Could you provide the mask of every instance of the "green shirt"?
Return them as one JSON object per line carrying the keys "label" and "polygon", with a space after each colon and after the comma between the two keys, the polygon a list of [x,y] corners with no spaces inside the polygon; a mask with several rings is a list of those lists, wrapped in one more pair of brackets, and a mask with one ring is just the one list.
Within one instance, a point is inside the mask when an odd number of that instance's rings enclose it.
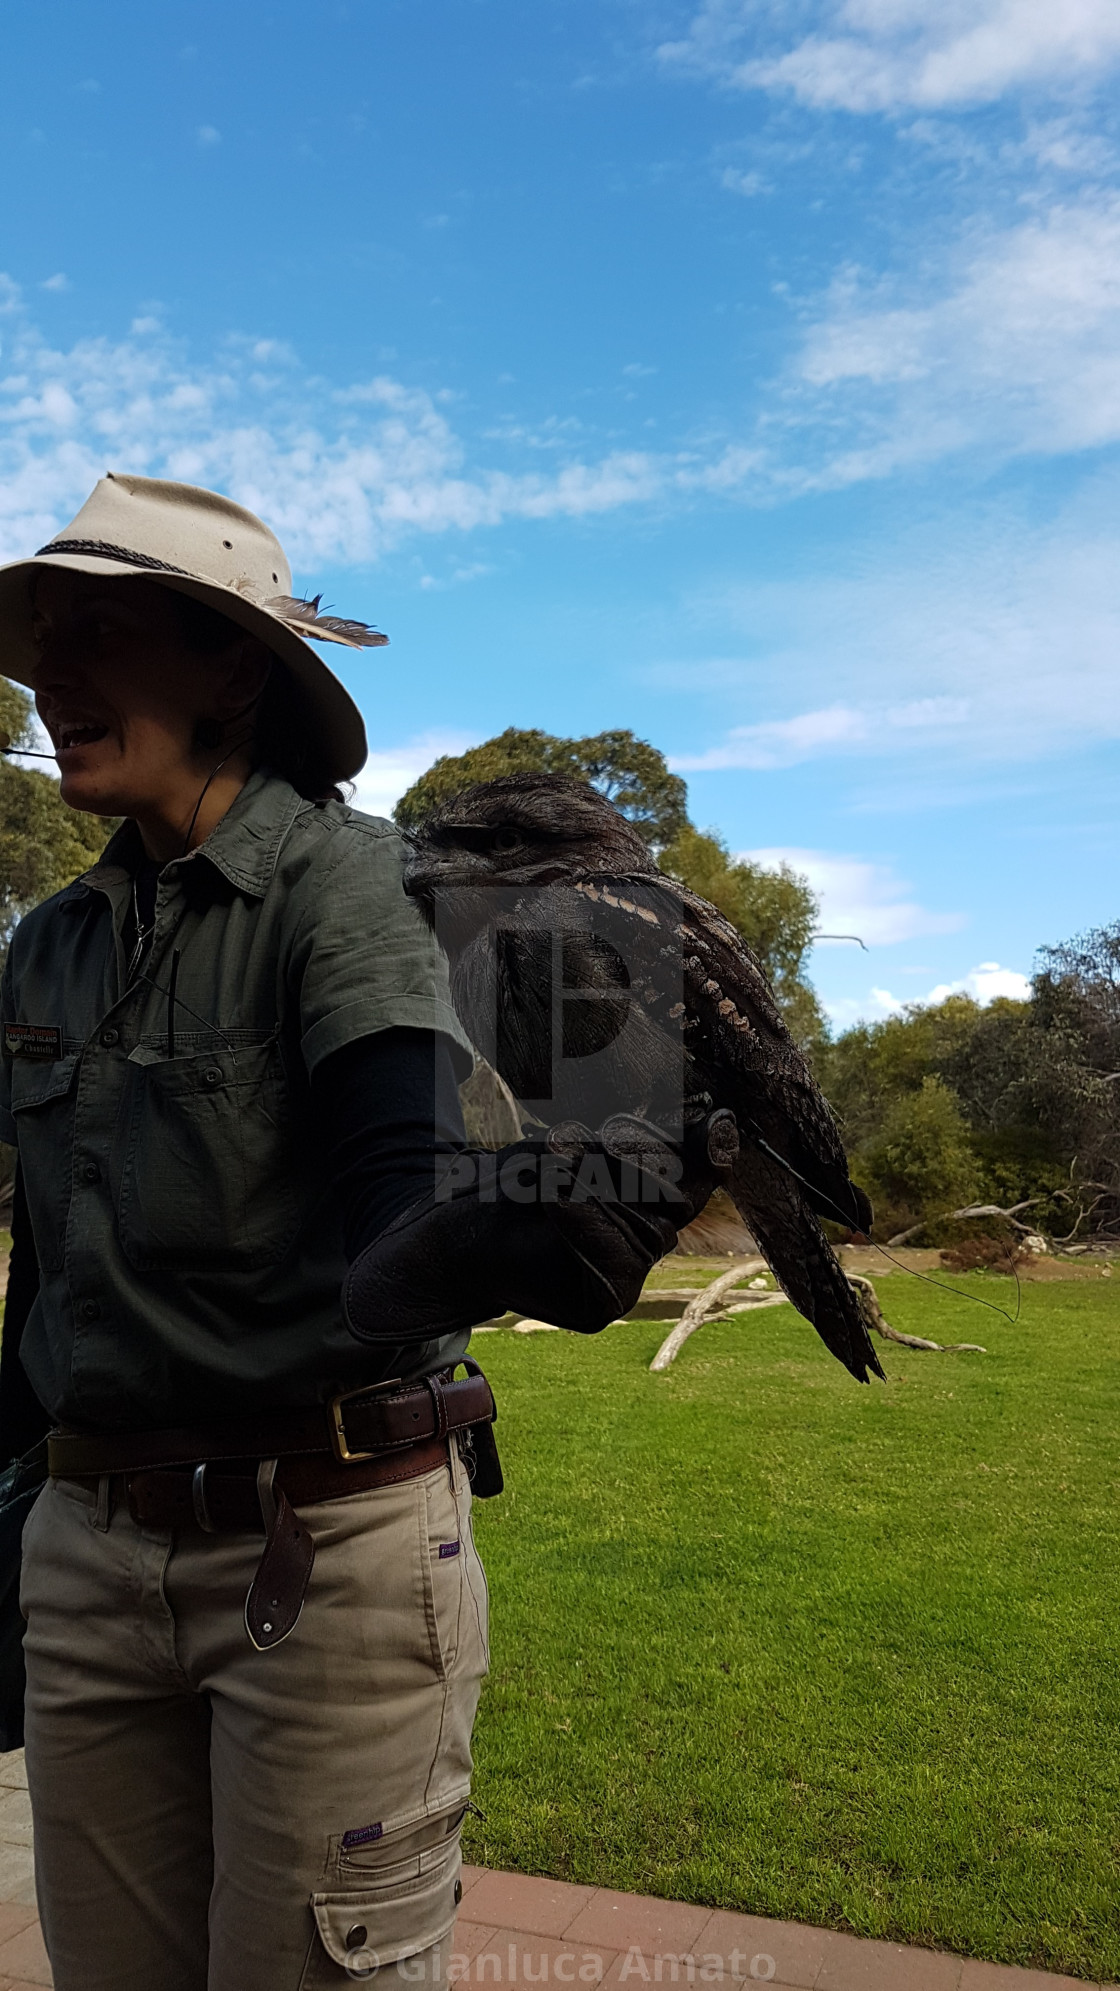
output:
{"label": "green shirt", "polygon": [[258,771],[202,846],[161,870],[151,946],[129,981],[126,948],[139,843],[134,824],[125,824],[92,870],[19,923],[3,981],[0,1137],[18,1144],[41,1271],[40,1291],[20,1349],[36,1393],[57,1421],[78,1426],[143,1428],[236,1415],[239,1406],[310,1405],[360,1383],[424,1373],[461,1354],[467,1335],[373,1353],[348,1335],[338,1301],[346,1261],[328,1161],[310,1126],[308,1074],[341,1045],[395,1025],[422,1027],[466,1044],[450,1006],[444,960],[401,884],[401,839],[393,826],[336,803],[308,803],[280,778]]}

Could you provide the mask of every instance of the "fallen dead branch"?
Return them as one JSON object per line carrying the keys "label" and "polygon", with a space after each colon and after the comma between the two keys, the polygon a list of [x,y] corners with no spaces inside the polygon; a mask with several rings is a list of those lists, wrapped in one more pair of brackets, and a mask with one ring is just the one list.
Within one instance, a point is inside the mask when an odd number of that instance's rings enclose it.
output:
{"label": "fallen dead branch", "polygon": [[785,1302],[785,1294],[742,1295],[734,1307],[727,1306],[727,1295],[747,1277],[769,1270],[764,1259],[758,1256],[739,1260],[689,1301],[682,1316],[658,1349],[650,1365],[651,1372],[660,1372],[668,1368],[690,1336],[702,1325],[733,1312]]}
{"label": "fallen dead branch", "polygon": [[996,1217],[1009,1221],[1015,1229],[1025,1234],[1031,1234],[1033,1227],[1018,1221],[1019,1213],[1050,1199],[1039,1196],[1021,1201],[1007,1208],[991,1204],[978,1204],[940,1213],[937,1217],[925,1219],[887,1240],[887,1248],[899,1248],[923,1231],[929,1225],[951,1220],[955,1221],[983,1217]]}
{"label": "fallen dead branch", "polygon": [[985,1348],[977,1344],[941,1344],[929,1339],[910,1335],[893,1328],[882,1312],[872,1281],[864,1276],[848,1273],[849,1282],[860,1293],[867,1325],[886,1340],[914,1349],[935,1352],[987,1352]]}
{"label": "fallen dead branch", "polygon": [[[659,1347],[650,1364],[650,1372],[661,1373],[670,1366],[688,1339],[702,1326],[744,1312],[790,1303],[783,1292],[731,1295],[745,1278],[768,1269],[763,1258],[742,1259],[691,1299],[682,1316]],[[980,1344],[944,1344],[898,1331],[886,1320],[871,1281],[861,1275],[846,1274],[850,1284],[859,1292],[867,1324],[884,1339],[912,1349],[934,1352],[988,1352]]]}

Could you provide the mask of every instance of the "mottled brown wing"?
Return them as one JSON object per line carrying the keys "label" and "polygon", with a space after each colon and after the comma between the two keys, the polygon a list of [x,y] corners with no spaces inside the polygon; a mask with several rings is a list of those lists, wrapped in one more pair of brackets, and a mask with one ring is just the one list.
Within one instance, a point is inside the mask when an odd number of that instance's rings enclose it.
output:
{"label": "mottled brown wing", "polygon": [[546,1123],[575,1118],[593,1126],[616,1113],[641,1114],[670,1128],[679,1117],[684,1091],[682,975],[675,909],[654,881],[605,875],[588,884],[557,883],[504,897],[499,921],[479,932],[452,962],[451,992],[456,1011],[475,1045],[497,1069],[516,1096]]}
{"label": "mottled brown wing", "polygon": [[753,1132],[802,1177],[807,1196],[818,1213],[861,1229],[869,1228],[872,1214],[866,1196],[852,1184],[839,1129],[803,1054],[788,1032],[764,972],[740,936],[713,906],[680,888],[681,924],[686,940],[685,960],[689,999],[698,1023],[687,1040],[699,1074],[710,1075],[706,1088],[736,1112],[743,1133]]}

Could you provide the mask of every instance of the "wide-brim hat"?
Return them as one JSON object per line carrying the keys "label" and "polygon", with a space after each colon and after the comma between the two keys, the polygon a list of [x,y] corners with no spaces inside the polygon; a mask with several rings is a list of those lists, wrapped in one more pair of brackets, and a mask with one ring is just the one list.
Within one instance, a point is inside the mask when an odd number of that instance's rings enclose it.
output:
{"label": "wide-brim hat", "polygon": [[111,473],[101,480],[74,519],[32,557],[0,567],[0,672],[33,687],[37,657],[32,630],[32,580],[45,569],[153,581],[205,603],[266,644],[286,667],[297,691],[300,725],[313,731],[308,744],[326,781],[346,780],[358,772],[368,755],[363,715],[349,693],[306,638],[357,649],[384,644],[389,639],[364,623],[319,614],[319,599],[293,598],[291,568],[276,536],[257,516],[224,496],[182,483]]}

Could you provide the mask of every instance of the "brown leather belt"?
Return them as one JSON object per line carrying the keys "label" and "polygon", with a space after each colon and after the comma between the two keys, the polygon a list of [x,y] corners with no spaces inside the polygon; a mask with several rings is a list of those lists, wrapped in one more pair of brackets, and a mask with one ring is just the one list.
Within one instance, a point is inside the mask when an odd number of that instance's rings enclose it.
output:
{"label": "brown leather belt", "polygon": [[317,1455],[347,1467],[385,1452],[477,1424],[494,1422],[496,1414],[492,1390],[476,1364],[467,1358],[467,1378],[452,1382],[447,1370],[408,1387],[397,1382],[342,1393],[320,1409],[248,1411],[234,1421],[210,1427],[92,1434],[56,1430],[47,1441],[50,1475],[73,1478],[191,1464]]}
{"label": "brown leather belt", "polygon": [[[244,1460],[217,1466],[205,1461],[194,1467],[166,1467],[111,1474],[110,1478],[121,1481],[132,1517],[143,1526],[172,1529],[195,1524],[207,1532],[264,1532],[264,1520],[257,1487],[257,1461]],[[396,1450],[384,1458],[341,1467],[328,1457],[306,1456],[279,1460],[273,1481],[274,1491],[284,1493],[293,1507],[340,1497],[411,1479],[449,1463],[449,1442],[447,1438],[425,1440]],[[68,1473],[57,1475],[96,1493],[102,1475]]]}
{"label": "brown leather belt", "polygon": [[53,1432],[48,1439],[49,1473],[96,1491],[102,1479],[121,1480],[132,1517],[142,1525],[172,1529],[193,1524],[208,1532],[264,1532],[266,1545],[245,1602],[245,1624],[253,1645],[266,1651],[287,1637],[299,1619],[314,1560],[314,1542],[294,1507],[411,1479],[450,1462],[450,1435],[461,1432],[475,1489],[484,1496],[501,1490],[501,1474],[490,1428],[497,1414],[489,1386],[476,1363],[465,1357],[466,1379],[457,1383],[448,1369],[412,1386],[393,1383],[343,1393],[319,1410],[251,1413],[223,1426],[128,1433]]}

